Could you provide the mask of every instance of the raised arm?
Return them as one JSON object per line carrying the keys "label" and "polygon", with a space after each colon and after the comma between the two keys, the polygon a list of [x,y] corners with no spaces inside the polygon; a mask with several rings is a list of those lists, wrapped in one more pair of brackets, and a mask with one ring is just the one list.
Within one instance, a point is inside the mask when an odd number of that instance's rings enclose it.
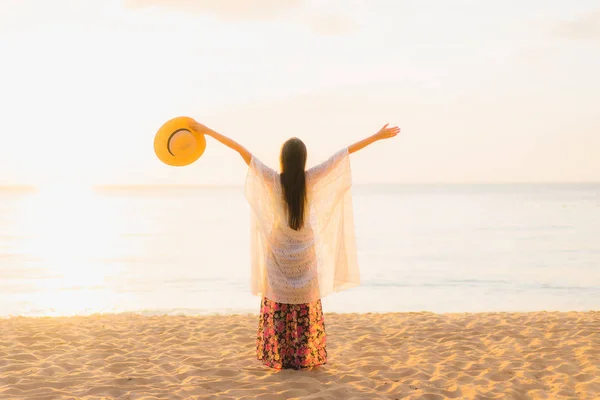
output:
{"label": "raised arm", "polygon": [[379,140],[384,139],[390,138],[396,136],[400,132],[400,128],[394,127],[388,128],[388,124],[386,124],[375,134],[353,144],[348,147],[349,154],[351,154],[366,147],[367,146]]}
{"label": "raised arm", "polygon": [[334,154],[327,160],[307,170],[307,182],[309,182],[311,186],[337,168],[340,162],[342,162],[346,156],[359,150],[378,140],[394,137],[400,132],[400,128],[396,127],[388,128],[388,124],[386,124],[375,134],[367,138],[353,144],[341,150]]}
{"label": "raised arm", "polygon": [[252,157],[251,153],[241,145],[233,140],[195,121],[190,127],[194,130],[198,132],[212,137],[223,144],[239,153],[248,166],[250,164]]}

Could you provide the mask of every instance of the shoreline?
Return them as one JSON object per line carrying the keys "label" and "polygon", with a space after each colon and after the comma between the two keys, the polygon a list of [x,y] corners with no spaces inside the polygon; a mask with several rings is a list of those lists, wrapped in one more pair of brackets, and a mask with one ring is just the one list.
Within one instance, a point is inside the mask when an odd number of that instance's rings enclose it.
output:
{"label": "shoreline", "polygon": [[[62,319],[71,318],[121,317],[146,317],[151,318],[155,317],[176,318],[233,317],[254,317],[258,318],[259,312],[257,308],[257,311],[239,312],[216,312],[198,313],[176,312],[172,313],[159,311],[134,311],[112,312],[96,312],[88,314],[58,315],[0,315],[0,321],[14,319],[35,319],[58,318]],[[520,314],[524,315],[533,314],[598,314],[600,319],[600,310],[590,309],[588,310],[547,310],[525,311],[511,311],[445,312],[423,311],[381,312],[330,312],[324,311],[324,316],[337,316],[342,317],[346,316],[350,317],[355,316],[400,316],[433,315],[442,317],[445,316],[479,316]]]}

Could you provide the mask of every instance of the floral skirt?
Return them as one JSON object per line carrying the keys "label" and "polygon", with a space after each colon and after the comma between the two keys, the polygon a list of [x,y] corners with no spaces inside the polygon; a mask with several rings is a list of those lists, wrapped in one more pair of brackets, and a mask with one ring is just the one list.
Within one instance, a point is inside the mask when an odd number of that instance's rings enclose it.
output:
{"label": "floral skirt", "polygon": [[325,328],[321,300],[306,304],[292,304],[278,303],[263,297],[261,306],[257,339],[257,358],[269,367],[279,369],[286,368],[299,369],[312,367],[325,364],[327,359]]}

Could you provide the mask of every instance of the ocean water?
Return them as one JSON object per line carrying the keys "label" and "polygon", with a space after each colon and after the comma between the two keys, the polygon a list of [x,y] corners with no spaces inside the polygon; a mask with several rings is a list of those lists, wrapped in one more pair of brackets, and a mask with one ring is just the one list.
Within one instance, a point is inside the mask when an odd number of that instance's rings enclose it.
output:
{"label": "ocean water", "polygon": [[[325,312],[398,312],[417,311],[450,312],[565,310],[600,310],[600,185],[357,185],[352,189],[362,286],[324,298]],[[0,189],[0,315],[70,315],[115,312],[138,312],[149,314],[257,313],[260,300],[249,293],[249,208],[244,200],[242,187],[182,188],[149,187],[94,190],[50,188],[31,193]]]}

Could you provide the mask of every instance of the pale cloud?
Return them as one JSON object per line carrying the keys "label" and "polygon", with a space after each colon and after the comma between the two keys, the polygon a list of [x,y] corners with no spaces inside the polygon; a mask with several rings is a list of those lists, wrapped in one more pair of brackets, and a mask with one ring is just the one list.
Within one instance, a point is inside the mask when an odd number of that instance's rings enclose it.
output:
{"label": "pale cloud", "polygon": [[309,2],[305,0],[256,0],[252,1],[242,0],[122,0],[126,8],[133,9],[141,9],[155,7],[184,13],[203,14],[211,14],[222,20],[271,20],[279,17],[283,14],[287,14],[288,21],[295,22],[308,27],[315,33],[319,35],[343,35],[358,31],[359,27],[358,23],[350,17],[311,9]]}
{"label": "pale cloud", "polygon": [[124,0],[123,2],[126,7],[133,9],[139,9],[151,7],[158,7],[187,13],[204,14],[212,14],[223,19],[261,20],[273,18],[284,12],[289,11],[302,5],[303,0],[256,0],[252,1],[242,0]]}
{"label": "pale cloud", "polygon": [[315,33],[323,35],[341,35],[353,33],[358,31],[360,27],[356,21],[347,17],[339,15],[327,14],[329,15],[313,15],[306,18],[305,23],[311,27]]}
{"label": "pale cloud", "polygon": [[561,37],[573,40],[600,40],[600,9],[581,15],[579,18],[563,23],[556,29],[556,33]]}

